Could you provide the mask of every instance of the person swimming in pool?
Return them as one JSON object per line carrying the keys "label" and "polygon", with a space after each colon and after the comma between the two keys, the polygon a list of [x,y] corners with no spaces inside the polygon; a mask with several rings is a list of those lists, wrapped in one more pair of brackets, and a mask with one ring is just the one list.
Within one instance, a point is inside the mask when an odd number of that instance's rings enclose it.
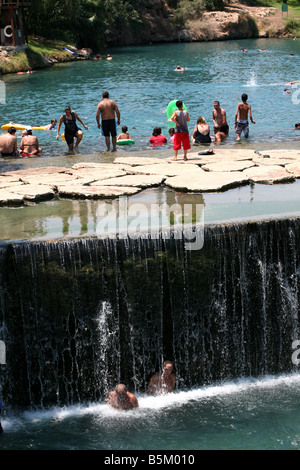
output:
{"label": "person swimming in pool", "polygon": [[132,140],[132,139],[130,135],[127,131],[128,131],[128,127],[127,126],[123,126],[122,128],[122,132],[118,135],[117,140],[117,141],[122,140],[130,140],[128,139]]}
{"label": "person swimming in pool", "polygon": [[138,408],[139,404],[137,399],[134,394],[128,392],[126,386],[123,384],[118,384],[115,389],[115,390],[110,392],[108,396],[108,401],[110,405],[114,408],[118,410],[129,410],[134,408]]}

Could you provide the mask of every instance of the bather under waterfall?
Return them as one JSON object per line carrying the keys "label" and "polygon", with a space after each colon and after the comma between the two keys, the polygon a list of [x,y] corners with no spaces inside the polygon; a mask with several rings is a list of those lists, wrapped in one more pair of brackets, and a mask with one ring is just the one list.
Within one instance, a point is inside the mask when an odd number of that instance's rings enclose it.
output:
{"label": "bather under waterfall", "polygon": [[178,389],[192,388],[234,378],[275,374],[297,370],[292,360],[292,343],[299,338],[300,264],[300,218],[259,222],[205,226],[204,245],[200,250],[186,251],[183,238],[174,237],[106,238],[84,238],[65,241],[13,242],[2,244],[0,252],[0,334],[6,348],[6,367],[0,367],[0,397],[7,405],[33,407],[70,404],[86,401],[103,400],[110,389],[121,381],[133,392],[145,392],[151,374],[157,371],[165,358],[174,361]]}

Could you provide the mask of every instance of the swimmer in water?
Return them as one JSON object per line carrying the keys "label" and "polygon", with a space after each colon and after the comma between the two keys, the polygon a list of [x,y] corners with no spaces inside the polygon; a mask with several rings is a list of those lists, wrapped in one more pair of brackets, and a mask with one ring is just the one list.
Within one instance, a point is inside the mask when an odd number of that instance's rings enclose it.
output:
{"label": "swimmer in water", "polygon": [[162,366],[161,371],[153,375],[151,379],[149,384],[147,393],[150,395],[158,395],[170,393],[174,391],[176,380],[176,376],[173,372],[173,363],[170,361],[165,361]]}
{"label": "swimmer in water", "polygon": [[138,401],[134,394],[128,392],[126,387],[122,384],[118,384],[115,389],[115,390],[110,392],[108,396],[108,401],[110,405],[114,408],[118,410],[127,410],[139,407],[138,402]]}
{"label": "swimmer in water", "polygon": [[127,131],[128,131],[128,127],[127,126],[123,126],[122,129],[122,133],[119,134],[117,138],[117,141],[122,140],[126,140],[130,139],[130,140],[132,139],[130,135]]}

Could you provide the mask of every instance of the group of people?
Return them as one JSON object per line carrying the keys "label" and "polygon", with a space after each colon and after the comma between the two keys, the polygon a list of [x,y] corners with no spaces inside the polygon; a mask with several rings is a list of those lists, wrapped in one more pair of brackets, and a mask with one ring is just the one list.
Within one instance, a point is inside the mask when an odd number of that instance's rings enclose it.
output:
{"label": "group of people", "polygon": [[[187,124],[190,120],[189,113],[183,109],[183,101],[176,101],[177,108],[172,115],[169,120],[175,122],[175,128],[169,129],[170,141],[173,145],[174,151],[174,156],[173,160],[176,161],[178,156],[178,152],[183,146],[183,158],[187,161],[187,152],[191,147],[190,142],[190,138]],[[249,135],[249,119],[255,124],[252,115],[251,105],[247,103],[248,97],[245,93],[241,96],[242,101],[237,106],[235,117],[235,125],[236,139],[240,140],[242,132],[247,139]],[[220,105],[219,101],[215,101],[213,104],[214,107],[212,116],[215,142],[221,142],[225,140],[229,132],[229,127],[227,121],[226,112]],[[192,142],[201,144],[206,143],[210,144],[212,140],[210,133],[210,128],[203,116],[200,116],[193,130],[191,138]],[[149,142],[155,146],[167,143],[167,138],[163,135],[160,127],[155,127]]]}
{"label": "group of people", "polygon": [[[105,139],[107,151],[109,151],[112,143],[112,151],[116,151],[117,139],[131,139],[127,126],[122,126],[122,132],[117,138],[117,125],[120,125],[120,112],[115,101],[109,98],[109,92],[105,90],[102,94],[102,100],[97,104],[96,119],[98,128],[102,130]],[[179,99],[176,103],[176,108],[169,120],[175,123],[174,131],[170,129],[170,139],[173,144],[174,154],[173,161],[177,160],[179,150],[183,148],[183,158],[187,161],[187,153],[191,146],[188,125],[190,119],[188,111],[184,107],[183,102]],[[12,126],[5,135],[0,136],[0,151],[3,156],[37,156],[41,151],[37,137],[32,135],[32,128],[28,127],[22,137],[20,149],[17,148],[17,139],[15,135],[16,129]],[[56,119],[52,119],[46,129],[57,129],[56,139],[59,139],[60,129],[63,123],[65,127],[64,136],[70,151],[77,150],[84,134],[77,124],[78,120],[87,131],[88,127],[78,115],[75,110],[71,110],[70,106],[66,106],[65,111],[57,123]],[[248,96],[244,93],[241,101],[237,106],[234,125],[238,141],[243,133],[246,139],[249,135],[249,118],[253,124],[251,105],[247,103]],[[214,142],[221,142],[225,140],[229,132],[225,110],[220,107],[219,101],[215,101],[213,112]],[[191,139],[193,143],[211,143],[210,129],[203,116],[198,119],[193,131]],[[155,127],[149,142],[153,145],[162,145],[168,142],[166,137],[162,135],[160,127]]]}
{"label": "group of people", "polygon": [[16,128],[12,126],[6,131],[8,132],[0,136],[0,155],[3,157],[14,157],[21,156],[34,157],[41,153],[42,149],[39,145],[38,138],[33,135],[32,128],[31,126],[26,127],[26,129],[22,131],[22,135],[21,142],[18,149],[18,143],[16,135]]}
{"label": "group of people", "polygon": [[[150,380],[147,392],[150,395],[158,395],[170,393],[174,391],[176,380],[176,376],[173,372],[173,363],[170,361],[165,361],[162,366],[161,371],[154,374]],[[115,388],[115,390],[111,391],[108,396],[108,403],[114,408],[120,410],[127,410],[139,407],[138,401],[135,395],[128,391],[124,384],[118,384]]]}

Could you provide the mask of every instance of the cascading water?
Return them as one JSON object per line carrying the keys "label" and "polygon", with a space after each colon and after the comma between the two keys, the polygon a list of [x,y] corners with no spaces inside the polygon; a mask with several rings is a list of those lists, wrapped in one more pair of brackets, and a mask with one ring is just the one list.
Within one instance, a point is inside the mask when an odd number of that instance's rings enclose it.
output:
{"label": "cascading water", "polygon": [[38,406],[70,404],[85,401],[103,400],[116,383],[124,382],[132,392],[145,392],[150,376],[158,370],[164,358],[174,361],[178,388],[188,388],[234,378],[294,371],[295,367],[292,361],[292,342],[299,338],[299,295],[300,219],[289,219],[231,225],[209,226],[205,228],[203,249],[186,251],[184,239],[157,237],[102,239],[95,238],[53,242],[11,243],[2,246],[0,260],[1,287],[0,338],[6,345],[6,365],[0,365],[0,396],[7,406]]}

